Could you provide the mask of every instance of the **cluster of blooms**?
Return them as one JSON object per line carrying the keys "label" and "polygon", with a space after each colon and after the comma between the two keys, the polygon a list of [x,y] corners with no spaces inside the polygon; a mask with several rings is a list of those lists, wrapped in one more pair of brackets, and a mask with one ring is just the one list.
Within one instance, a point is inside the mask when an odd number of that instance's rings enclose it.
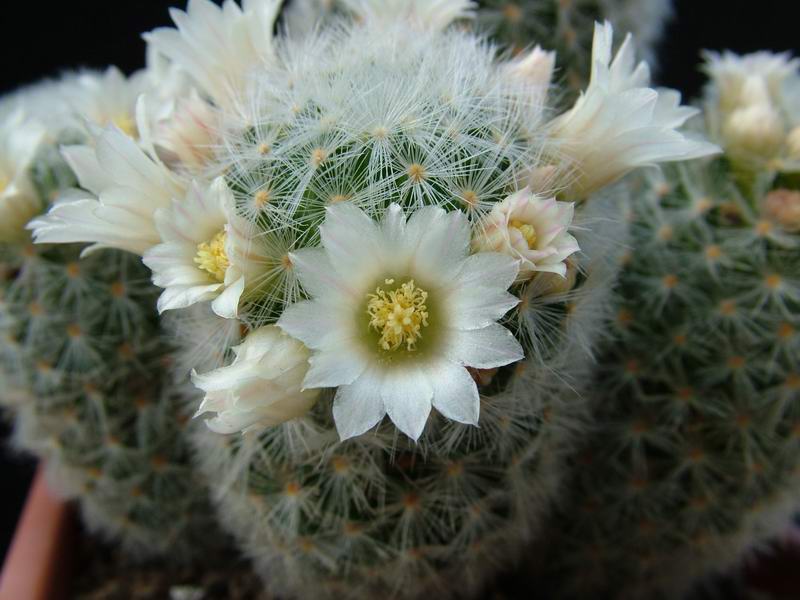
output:
{"label": "cluster of blooms", "polygon": [[741,56],[728,52],[721,54],[711,52],[707,54],[706,71],[710,77],[706,109],[712,137],[718,140],[737,167],[746,171],[797,172],[800,168],[800,112],[795,99],[800,89],[799,60],[790,58],[787,54],[777,54],[762,52]]}
{"label": "cluster of blooms", "polygon": [[651,89],[647,65],[635,63],[630,36],[612,59],[612,30],[609,24],[596,25],[590,85],[569,111],[550,119],[547,102],[554,57],[538,48],[505,64],[473,34],[448,25],[470,14],[472,3],[462,0],[396,2],[353,0],[344,4],[358,17],[298,39],[273,36],[279,0],[227,0],[221,8],[207,0],[190,0],[187,11],[171,12],[178,29],[160,29],[146,35],[151,59],[132,119],[113,117],[85,143],[62,148],[80,187],[61,196],[48,213],[28,224],[37,243],[81,242],[139,253],[163,291],[157,305],[162,312],[207,302],[220,318],[240,320],[247,332],[230,365],[193,377],[206,396],[199,413],[215,413],[208,426],[223,433],[263,428],[305,415],[324,388],[337,388],[332,412],[341,439],[360,435],[388,416],[411,439],[420,437],[432,407],[451,420],[475,425],[479,419],[479,392],[470,370],[496,369],[523,359],[529,341],[506,317],[531,283],[544,276],[569,277],[570,258],[580,249],[571,232],[577,203],[637,167],[713,154],[715,146],[688,138],[676,131],[695,111],[680,106],[678,94]]}

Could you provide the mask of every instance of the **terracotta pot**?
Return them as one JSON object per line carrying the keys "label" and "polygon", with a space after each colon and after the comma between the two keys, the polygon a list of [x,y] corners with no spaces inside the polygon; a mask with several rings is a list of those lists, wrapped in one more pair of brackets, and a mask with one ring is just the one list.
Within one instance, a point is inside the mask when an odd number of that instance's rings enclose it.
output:
{"label": "terracotta pot", "polygon": [[44,480],[43,469],[40,464],[33,482],[0,576],[0,600],[56,600],[67,598],[69,590],[69,578],[74,551],[75,522],[69,505],[56,497],[48,488]]}

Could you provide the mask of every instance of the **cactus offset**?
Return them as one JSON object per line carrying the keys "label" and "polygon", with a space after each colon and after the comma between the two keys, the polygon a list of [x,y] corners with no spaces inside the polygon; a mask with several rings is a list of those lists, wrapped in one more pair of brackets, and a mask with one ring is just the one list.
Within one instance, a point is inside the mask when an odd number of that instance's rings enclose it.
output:
{"label": "cactus offset", "polygon": [[[576,477],[561,525],[564,532],[555,560],[565,573],[564,581],[581,586],[575,595],[603,589],[617,597],[674,598],[703,578],[726,571],[788,526],[800,500],[800,333],[800,200],[794,175],[770,169],[791,167],[790,160],[740,163],[741,154],[735,151],[712,163],[694,162],[665,169],[663,175],[652,174],[637,194],[631,214],[633,239],[617,295],[616,341],[606,347],[599,371],[594,402],[595,431],[575,461]],[[709,90],[707,121],[718,124],[721,91],[716,80]],[[784,115],[786,132],[796,125],[791,115]],[[771,57],[785,69],[785,58]],[[795,88],[776,86],[785,95]],[[745,76],[760,77],[753,68]]]}
{"label": "cactus offset", "polygon": [[[44,459],[50,483],[66,498],[76,499],[89,529],[118,542],[136,558],[167,557],[178,563],[196,559],[218,543],[207,543],[214,520],[207,502],[204,481],[192,468],[184,435],[189,419],[180,389],[171,375],[172,348],[163,337],[154,308],[157,291],[150,282],[148,270],[137,260],[117,250],[98,250],[81,260],[82,245],[38,246],[29,241],[24,221],[16,224],[18,232],[2,244],[0,369],[3,375],[2,403],[15,419],[15,445]],[[25,172],[16,173],[16,185],[28,194],[32,207],[29,218],[44,209],[51,200],[78,183],[57,146],[87,139],[70,99],[90,81],[99,86],[104,76],[88,74],[33,88],[5,102],[35,107],[37,99],[46,94],[48,112],[41,113],[48,126]],[[2,144],[16,136],[27,136],[38,124],[15,119]]]}

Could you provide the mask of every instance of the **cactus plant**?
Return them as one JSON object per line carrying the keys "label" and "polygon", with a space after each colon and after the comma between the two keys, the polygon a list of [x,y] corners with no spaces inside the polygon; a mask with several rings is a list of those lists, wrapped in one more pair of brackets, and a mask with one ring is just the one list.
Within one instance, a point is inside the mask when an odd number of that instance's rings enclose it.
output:
{"label": "cactus plant", "polygon": [[634,36],[639,54],[651,65],[657,65],[655,50],[665,25],[672,13],[671,0],[481,0],[477,19],[480,27],[491,34],[493,40],[513,52],[520,52],[536,42],[548,50],[557,50],[560,60],[560,76],[573,93],[579,92],[585,85],[591,70],[590,56],[592,25],[595,21],[609,20],[622,35],[630,31]]}
{"label": "cactus plant", "polygon": [[[153,305],[158,294],[145,267],[119,250],[99,250],[81,260],[82,244],[34,246],[25,227],[27,220],[44,210],[54,198],[78,184],[73,171],[58,151],[60,145],[85,141],[87,135],[83,118],[100,125],[98,106],[120,101],[109,85],[136,87],[115,70],[103,74],[85,73],[31,88],[4,100],[5,123],[0,139],[4,152],[0,173],[7,177],[4,196],[0,322],[1,401],[13,418],[17,446],[44,459],[51,484],[66,498],[76,498],[89,529],[120,543],[134,558],[162,557],[181,562],[194,559],[216,546],[205,541],[214,521],[202,478],[191,466],[185,432],[189,418],[180,384],[172,377],[172,347],[164,337]],[[115,115],[120,127],[129,124],[135,90],[125,111]],[[36,108],[46,95],[46,110]],[[34,115],[22,117],[20,105]],[[78,103],[89,95],[95,104]]]}
{"label": "cactus plant", "polygon": [[[591,48],[594,22],[610,21],[621,34],[630,32],[636,40],[638,53],[651,65],[657,65],[656,50],[666,23],[672,15],[672,0],[479,0],[474,27],[486,35],[504,51],[517,54],[536,44],[549,51],[557,51],[559,58],[559,69],[557,77],[564,85],[561,100],[566,103],[585,87],[591,72]],[[340,0],[291,0],[284,10],[283,21],[293,34],[312,32],[314,23],[346,12],[347,2]]]}
{"label": "cactus plant", "polygon": [[[220,8],[205,0],[192,0],[186,12],[173,12],[179,30],[156,30],[146,36],[151,52],[188,77],[197,92],[161,126],[181,133],[151,138],[146,98],[136,124],[148,142],[137,147],[113,131],[104,132],[76,171],[83,184],[98,174],[91,166],[114,152],[107,174],[80,199],[64,198],[31,224],[36,242],[88,242],[141,254],[161,292],[159,311],[175,311],[175,329],[196,357],[195,331],[219,344],[206,349],[228,359],[226,366],[208,371],[197,365],[192,380],[206,393],[197,413],[212,413],[194,443],[217,502],[219,515],[274,592],[360,598],[385,593],[408,597],[428,591],[454,595],[472,592],[501,567],[517,559],[555,499],[584,403],[567,393],[587,383],[591,351],[601,326],[623,232],[616,198],[595,195],[639,166],[712,154],[716,147],[684,137],[677,129],[694,111],[680,107],[676,93],[650,90],[646,65],[635,63],[631,39],[626,39],[612,63],[613,30],[608,23],[596,26],[592,79],[585,93],[569,110],[556,110],[550,90],[554,56],[539,49],[509,61],[477,34],[450,24],[471,16],[471,1],[346,0],[347,14],[304,35],[271,36],[280,3],[270,0],[228,1]],[[124,182],[133,192],[111,197],[116,182]]]}
{"label": "cactus plant", "polygon": [[[745,57],[711,55],[708,70],[715,76],[704,98],[712,136],[728,131],[725,110],[740,129],[736,136],[718,138],[728,151],[719,161],[681,164],[649,175],[632,205],[632,242],[616,296],[616,339],[604,348],[593,403],[595,430],[575,460],[575,480],[559,526],[561,543],[553,558],[576,597],[602,590],[618,598],[677,598],[697,582],[735,567],[747,553],[769,541],[787,527],[800,500],[800,402],[800,236],[800,201],[788,135],[798,123],[785,109],[796,101],[797,65],[786,57],[763,54]],[[765,157],[752,149],[774,148],[744,135],[777,137],[768,128],[748,125],[735,111],[748,109],[752,98],[738,91],[768,87],[775,96],[757,95],[764,112],[775,111],[779,146]]]}

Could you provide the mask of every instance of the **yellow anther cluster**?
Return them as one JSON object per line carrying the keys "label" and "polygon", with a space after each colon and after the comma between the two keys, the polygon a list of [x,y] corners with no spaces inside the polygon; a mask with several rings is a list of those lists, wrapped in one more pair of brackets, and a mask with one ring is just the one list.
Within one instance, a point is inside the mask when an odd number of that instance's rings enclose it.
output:
{"label": "yellow anther cluster", "polygon": [[123,114],[113,118],[112,123],[119,129],[128,136],[132,138],[138,138],[138,129],[135,121],[131,116]]}
{"label": "yellow anther cluster", "polygon": [[[381,348],[392,351],[404,345],[408,351],[415,351],[418,340],[422,337],[421,329],[428,325],[427,292],[415,285],[415,281],[411,280],[388,292],[378,286],[374,294],[370,294],[367,310],[370,317],[370,326],[382,335],[379,341]],[[394,279],[388,279],[384,282],[388,286],[394,284]]]}
{"label": "yellow anther cluster", "polygon": [[225,277],[225,273],[230,263],[225,249],[226,233],[222,231],[214,236],[210,241],[198,244],[197,249],[197,254],[194,261],[200,269],[210,273],[218,282],[223,282]]}
{"label": "yellow anther cluster", "polygon": [[529,248],[532,249],[536,246],[537,236],[535,229],[532,225],[517,220],[513,220],[508,224],[512,227],[517,229],[523,236],[527,243]]}

